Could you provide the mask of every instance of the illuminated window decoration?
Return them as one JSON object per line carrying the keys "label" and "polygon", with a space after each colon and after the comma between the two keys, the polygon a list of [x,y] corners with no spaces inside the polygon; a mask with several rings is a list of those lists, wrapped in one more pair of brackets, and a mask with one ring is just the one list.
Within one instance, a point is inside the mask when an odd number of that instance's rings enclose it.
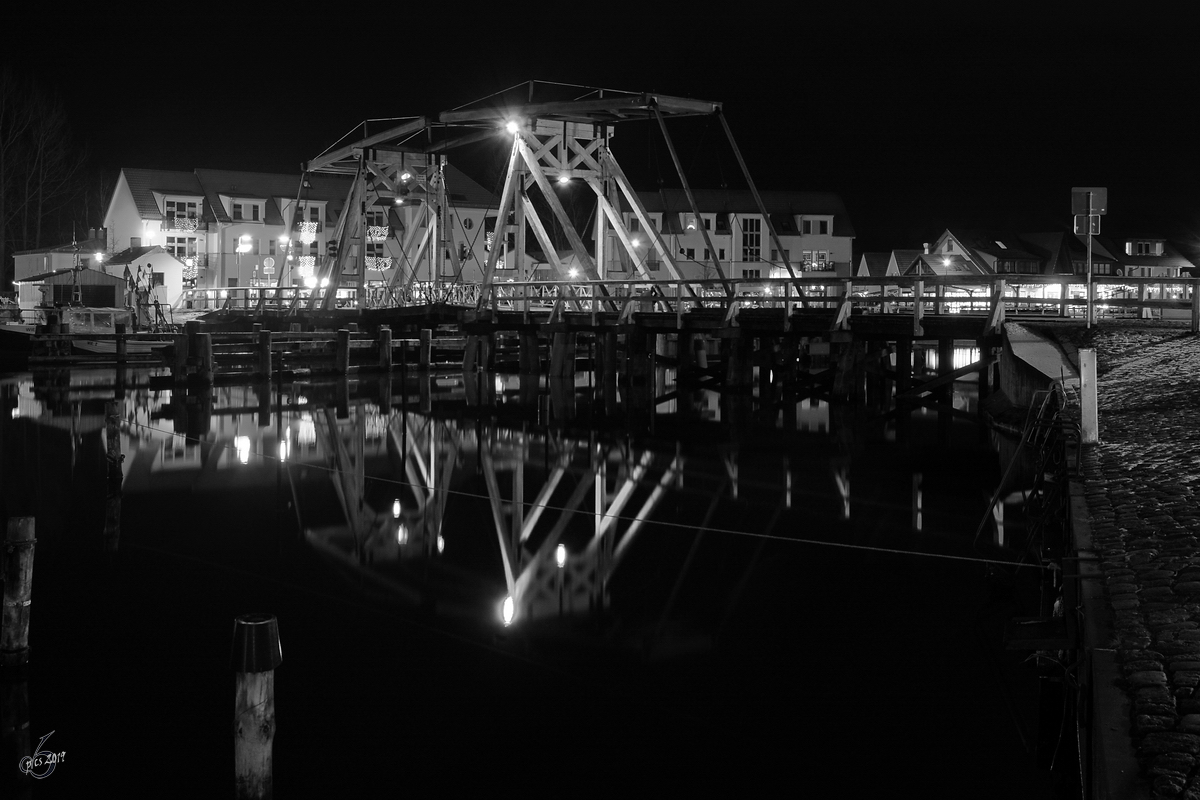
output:
{"label": "illuminated window decoration", "polygon": [[380,242],[384,241],[388,238],[390,231],[389,226],[383,225],[384,226],[370,225],[367,230],[369,242]]}
{"label": "illuminated window decoration", "polygon": [[393,267],[393,259],[389,257],[371,256],[367,256],[365,259],[367,269],[382,272]]}
{"label": "illuminated window decoration", "polygon": [[[182,275],[185,280],[196,280],[198,273],[198,269],[193,262],[185,265],[182,271]],[[189,262],[194,261],[189,258]]]}
{"label": "illuminated window decoration", "polygon": [[300,256],[298,259],[297,272],[302,277],[308,277],[312,275],[316,266],[315,262],[316,260],[314,256]]}
{"label": "illuminated window decoration", "polygon": [[182,217],[177,216],[172,218],[170,227],[175,230],[187,232],[194,232],[198,227],[198,220],[194,218]]}
{"label": "illuminated window decoration", "polygon": [[303,221],[298,223],[299,237],[300,241],[304,243],[312,243],[316,241],[317,237],[318,223],[310,221],[306,222]]}

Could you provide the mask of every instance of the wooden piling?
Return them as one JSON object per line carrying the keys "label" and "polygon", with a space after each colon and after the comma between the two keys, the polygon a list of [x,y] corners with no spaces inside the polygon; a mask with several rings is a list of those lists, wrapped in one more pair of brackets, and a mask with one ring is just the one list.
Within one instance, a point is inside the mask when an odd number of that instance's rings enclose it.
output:
{"label": "wooden piling", "polygon": [[420,339],[418,361],[418,368],[421,370],[430,370],[432,362],[432,329],[420,329]]}
{"label": "wooden piling", "polygon": [[519,339],[519,369],[521,375],[536,375],[540,373],[541,368],[538,336],[534,333],[522,332]]}
{"label": "wooden piling", "polygon": [[202,382],[211,383],[214,377],[215,369],[212,333],[201,333],[196,336],[199,362],[198,377]]}
{"label": "wooden piling", "polygon": [[258,374],[265,379],[269,379],[272,373],[272,331],[260,328],[258,332]]}
{"label": "wooden piling", "polygon": [[172,366],[172,377],[176,382],[182,381],[186,378],[188,371],[187,367],[189,354],[189,344],[191,338],[187,333],[174,336],[174,356]]}
{"label": "wooden piling", "polygon": [[126,327],[124,323],[115,323],[116,345],[115,344],[117,365],[124,365],[127,361],[127,350]]}
{"label": "wooden piling", "polygon": [[273,789],[273,741],[275,733],[274,670],[281,662],[277,621],[273,615],[253,614],[239,617],[235,620],[232,662],[235,672],[235,712],[233,729],[235,745],[235,796],[241,800],[272,798]]}
{"label": "wooden piling", "polygon": [[0,664],[7,666],[18,666],[26,664],[29,658],[28,642],[31,604],[31,592],[35,537],[35,521],[33,517],[15,517],[8,520],[5,545],[3,610],[0,619]]}
{"label": "wooden piling", "polygon": [[345,375],[349,373],[350,335],[350,330],[346,328],[337,330],[336,337],[335,365],[335,372],[340,375]]}
{"label": "wooden piling", "polygon": [[389,326],[381,326],[379,330],[378,340],[379,356],[378,362],[380,370],[386,373],[390,373],[392,366],[392,333]]}

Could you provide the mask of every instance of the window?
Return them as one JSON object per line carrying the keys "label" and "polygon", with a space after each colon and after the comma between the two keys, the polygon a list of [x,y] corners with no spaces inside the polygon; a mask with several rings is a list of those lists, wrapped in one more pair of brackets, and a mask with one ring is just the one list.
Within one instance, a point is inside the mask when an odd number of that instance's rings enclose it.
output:
{"label": "window", "polygon": [[232,206],[232,216],[233,220],[243,220],[243,205],[240,203],[234,203]]}
{"label": "window", "polygon": [[276,239],[268,239],[269,245],[268,249],[269,251],[268,255],[272,256],[276,255]]}
{"label": "window", "polygon": [[744,217],[742,228],[742,261],[752,262],[761,260],[761,219],[754,217]]}
{"label": "window", "polygon": [[640,230],[638,218],[631,218],[629,224],[629,232],[637,232]]}
{"label": "window", "polygon": [[705,230],[707,231],[712,229],[712,219],[705,217],[703,220]]}
{"label": "window", "polygon": [[742,277],[745,279],[761,279],[761,269],[742,269]]}
{"label": "window", "polygon": [[165,285],[165,274],[162,272],[151,272],[151,288],[163,286]]}
{"label": "window", "polygon": [[188,257],[195,257],[197,252],[197,239],[194,237],[183,237],[167,236],[165,248],[167,252],[171,254],[178,259],[182,260]]}
{"label": "window", "polygon": [[684,257],[689,260],[695,260],[695,248],[684,248]]}
{"label": "window", "polygon": [[[771,262],[780,262],[780,251],[773,249],[771,251]],[[790,250],[786,249],[782,251],[783,259],[790,262]]]}
{"label": "window", "polygon": [[165,203],[165,216],[170,220],[176,218],[193,219],[197,219],[197,203],[193,201],[181,201],[167,200]]}
{"label": "window", "polygon": [[805,235],[812,235],[812,221],[807,219],[802,221],[802,233]]}
{"label": "window", "polygon": [[718,248],[718,256],[719,260],[724,261],[726,258],[725,248]]}
{"label": "window", "polygon": [[250,205],[251,213],[251,217],[252,221],[258,221],[260,218],[260,210],[257,204]]}
{"label": "window", "polygon": [[823,235],[827,235],[829,231],[828,230],[828,220],[819,220],[819,233]]}

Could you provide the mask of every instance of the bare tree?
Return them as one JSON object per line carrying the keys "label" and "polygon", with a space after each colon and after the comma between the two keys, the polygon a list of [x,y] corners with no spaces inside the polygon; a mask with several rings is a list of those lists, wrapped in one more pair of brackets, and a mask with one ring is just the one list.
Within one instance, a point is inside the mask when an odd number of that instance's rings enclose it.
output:
{"label": "bare tree", "polygon": [[70,241],[73,207],[83,199],[86,182],[84,170],[85,159],[82,150],[73,144],[66,110],[60,99],[6,69],[0,76],[0,290],[8,290],[11,284],[11,254],[17,250],[40,247],[50,242]]}
{"label": "bare tree", "polygon": [[19,172],[17,156],[32,118],[28,98],[28,89],[20,84],[10,70],[6,69],[0,75],[0,290],[7,290],[11,284],[8,247],[10,237],[9,224],[15,215],[11,209],[10,199],[14,194],[12,190]]}

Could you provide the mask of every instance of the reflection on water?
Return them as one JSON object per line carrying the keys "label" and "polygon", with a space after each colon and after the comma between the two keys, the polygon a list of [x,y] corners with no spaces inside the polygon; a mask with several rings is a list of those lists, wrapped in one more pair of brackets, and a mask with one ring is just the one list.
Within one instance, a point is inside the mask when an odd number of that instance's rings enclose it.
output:
{"label": "reflection on water", "polygon": [[[89,549],[91,522],[62,511],[63,498],[84,504],[90,472],[77,466],[103,450],[103,403],[119,393],[125,520],[118,559],[148,558],[145,553],[174,554],[230,573],[263,574],[283,588],[250,591],[301,639],[322,635],[303,608],[307,592],[321,592],[504,649],[520,642],[522,657],[539,663],[601,663],[615,653],[641,664],[695,664],[789,672],[802,684],[826,673],[808,660],[812,644],[845,651],[852,660],[863,635],[902,659],[930,660],[961,622],[933,622],[959,606],[984,615],[991,572],[1011,588],[1021,582],[1013,564],[1028,557],[1015,494],[989,508],[1002,471],[976,424],[921,411],[901,419],[831,404],[825,398],[731,397],[703,389],[681,389],[641,414],[625,385],[611,396],[585,373],[569,383],[502,374],[188,389],[151,384],[149,374],[86,371],[2,382],[3,499],[7,513],[38,516],[39,539],[54,548]],[[789,713],[819,714],[806,696],[779,684],[777,701]],[[1021,723],[1000,705],[999,722],[1016,754]],[[346,622],[345,634],[367,648],[375,622]],[[973,385],[955,384],[953,407],[974,408]],[[154,560],[156,570],[180,570],[174,580],[193,581],[185,561]],[[674,371],[660,370],[655,397],[672,393]],[[355,709],[353,725],[378,723],[369,709]],[[931,639],[915,619],[939,625]]]}

